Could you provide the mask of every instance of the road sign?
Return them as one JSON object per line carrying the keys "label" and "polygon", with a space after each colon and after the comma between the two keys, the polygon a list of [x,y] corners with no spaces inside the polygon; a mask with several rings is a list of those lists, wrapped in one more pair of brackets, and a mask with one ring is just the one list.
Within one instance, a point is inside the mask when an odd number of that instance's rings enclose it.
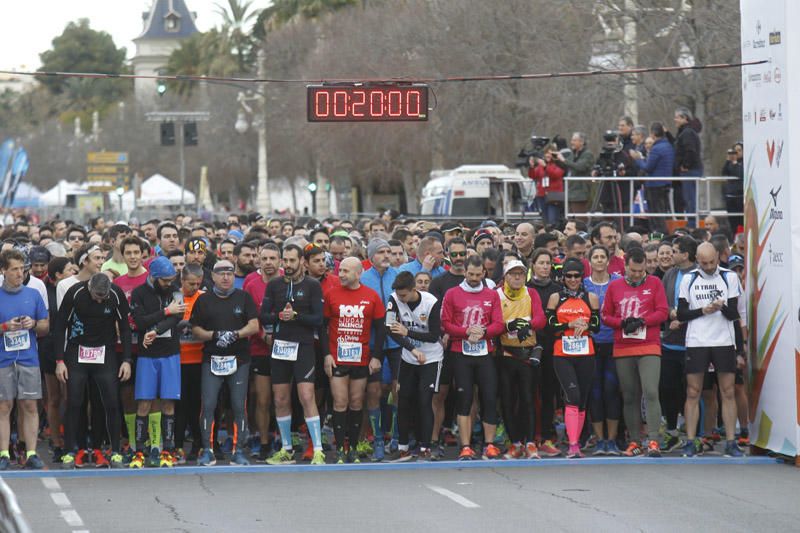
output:
{"label": "road sign", "polygon": [[92,164],[128,164],[128,152],[87,152],[87,163]]}
{"label": "road sign", "polygon": [[129,174],[129,167],[126,165],[88,165],[87,170],[88,175],[99,174],[107,174],[111,175],[122,174]]}

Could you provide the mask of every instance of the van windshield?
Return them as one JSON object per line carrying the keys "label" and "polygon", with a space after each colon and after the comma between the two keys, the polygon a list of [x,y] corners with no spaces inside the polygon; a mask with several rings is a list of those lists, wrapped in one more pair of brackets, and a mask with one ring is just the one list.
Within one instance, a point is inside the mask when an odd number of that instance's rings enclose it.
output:
{"label": "van windshield", "polygon": [[488,212],[489,202],[489,198],[458,198],[453,200],[451,216],[477,216],[486,215]]}

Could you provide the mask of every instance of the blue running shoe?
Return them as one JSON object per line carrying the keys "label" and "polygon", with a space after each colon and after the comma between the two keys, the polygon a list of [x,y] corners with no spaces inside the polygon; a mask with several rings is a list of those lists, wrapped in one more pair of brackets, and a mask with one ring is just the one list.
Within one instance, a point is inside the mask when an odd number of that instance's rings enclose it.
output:
{"label": "blue running shoe", "polygon": [[621,453],[615,440],[608,440],[605,447],[606,455],[613,456],[620,456]]}
{"label": "blue running shoe", "polygon": [[202,454],[200,456],[197,461],[197,466],[214,466],[216,463],[216,459],[212,451],[208,449],[204,449]]}
{"label": "blue running shoe", "polygon": [[258,457],[260,453],[261,449],[261,442],[259,437],[252,437],[249,448],[251,456]]}
{"label": "blue running shoe", "polygon": [[247,458],[245,454],[241,449],[238,449],[232,454],[230,462],[231,465],[248,466],[251,464]]}
{"label": "blue running shoe", "polygon": [[737,445],[736,440],[731,440],[726,442],[724,453],[725,457],[739,458],[745,456],[741,450]]}
{"label": "blue running shoe", "polygon": [[682,456],[685,457],[694,457],[695,455],[695,446],[693,441],[687,441],[684,445],[682,449]]}
{"label": "blue running shoe", "polygon": [[[36,454],[34,454],[27,458],[24,467],[26,469],[40,470],[44,468],[44,464],[41,458]],[[734,442],[734,448],[738,449]],[[741,452],[739,452],[739,453],[741,457]]]}
{"label": "blue running shoe", "polygon": [[10,465],[10,458],[6,456],[2,456],[1,458],[0,456],[0,471],[4,471],[8,469]]}
{"label": "blue running shoe", "polygon": [[607,441],[603,440],[598,440],[596,444],[595,449],[592,455],[597,456],[604,455],[608,455],[608,446]]}
{"label": "blue running shoe", "polygon": [[227,437],[223,444],[222,444],[220,448],[223,454],[228,454],[232,453],[233,449],[233,442],[232,437]]}
{"label": "blue running shoe", "polygon": [[385,458],[385,446],[383,441],[375,441],[373,448],[373,453],[371,458],[372,462],[382,462]]}

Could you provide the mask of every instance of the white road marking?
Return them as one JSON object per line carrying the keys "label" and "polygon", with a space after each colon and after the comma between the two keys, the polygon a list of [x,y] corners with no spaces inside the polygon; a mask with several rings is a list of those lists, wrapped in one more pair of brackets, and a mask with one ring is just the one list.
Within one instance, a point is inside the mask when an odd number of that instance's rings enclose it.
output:
{"label": "white road marking", "polygon": [[71,509],[61,510],[61,516],[70,527],[79,527],[84,525],[83,521],[75,510]]}
{"label": "white road marking", "polygon": [[52,492],[50,494],[51,498],[56,505],[60,507],[68,508],[72,506],[67,496],[64,492]]}
{"label": "white road marking", "polygon": [[45,477],[40,479],[47,490],[53,490],[60,491],[61,489],[59,482],[56,478],[49,477]]}
{"label": "white road marking", "polygon": [[466,508],[478,508],[481,506],[476,503],[456,493],[444,488],[430,485],[426,485],[427,488],[441,495],[446,497],[451,500]]}

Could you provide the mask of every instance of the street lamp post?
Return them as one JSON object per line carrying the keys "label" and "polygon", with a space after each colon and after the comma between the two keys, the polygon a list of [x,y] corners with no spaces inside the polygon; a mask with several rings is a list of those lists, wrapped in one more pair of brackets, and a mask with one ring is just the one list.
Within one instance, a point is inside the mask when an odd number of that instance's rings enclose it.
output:
{"label": "street lamp post", "polygon": [[[248,115],[252,117],[252,126],[257,129],[258,139],[258,161],[256,207],[257,211],[267,216],[271,211],[271,205],[269,192],[268,175],[267,145],[266,110],[266,95],[261,91],[239,92],[237,99],[240,107],[234,129],[241,134],[246,133],[249,127]],[[258,78],[265,79],[265,53],[262,48],[258,53]],[[251,103],[256,104],[251,107]]]}

